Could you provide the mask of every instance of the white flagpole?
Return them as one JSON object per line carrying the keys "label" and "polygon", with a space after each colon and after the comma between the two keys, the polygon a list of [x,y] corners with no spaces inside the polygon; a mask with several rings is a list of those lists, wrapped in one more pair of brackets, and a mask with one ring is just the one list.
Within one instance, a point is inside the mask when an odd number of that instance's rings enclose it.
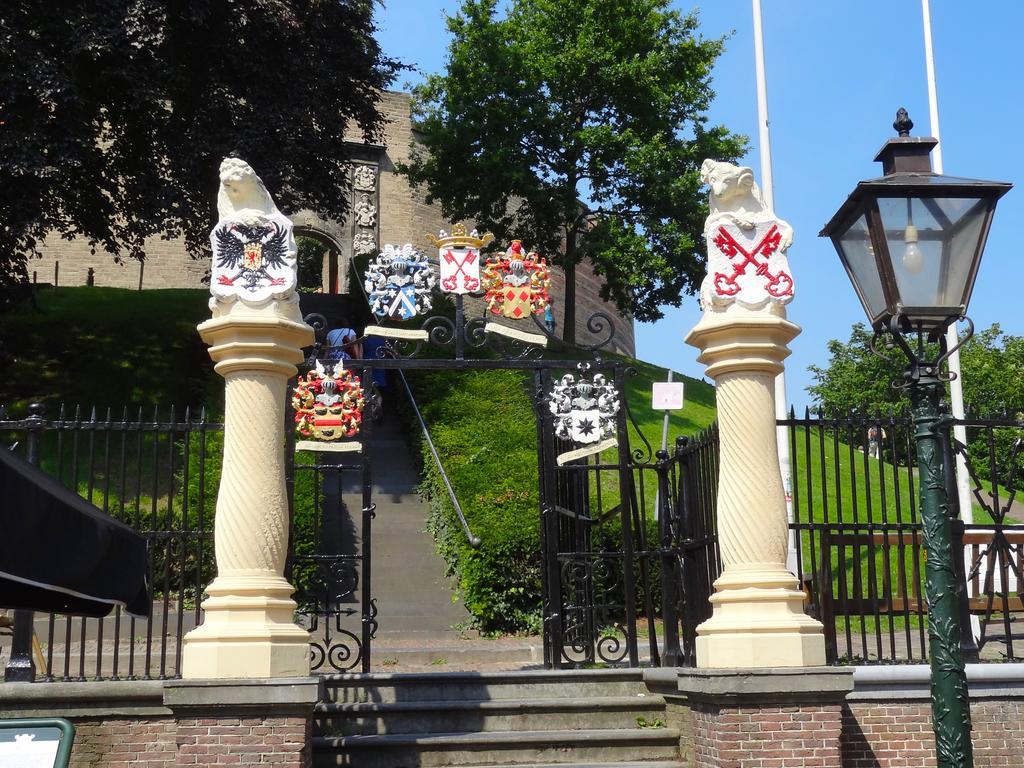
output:
{"label": "white flagpole", "polygon": [[[937,93],[932,41],[929,0],[922,0],[922,9],[931,136],[939,141],[932,153],[934,171],[939,174],[943,173],[943,165],[937,102]],[[970,481],[965,459],[959,453],[956,457],[956,481],[961,517],[965,523],[973,523],[973,508]],[[964,419],[963,382],[959,351],[954,351],[948,361],[949,371],[956,375],[950,383],[950,394],[952,415],[958,419]],[[952,326],[947,330],[946,338],[947,343],[951,349],[959,342],[956,327]],[[966,428],[962,425],[955,425],[953,429],[954,439],[966,445]]]}
{"label": "white flagpole", "polygon": [[[763,35],[760,0],[753,0],[753,23],[757,96],[759,146],[761,181],[760,188],[767,206],[774,211],[773,183],[763,39]],[[791,465],[788,429],[784,427],[777,427],[777,445],[780,470],[785,490],[788,520],[791,524],[794,518],[792,500]],[[785,377],[784,371],[775,378],[775,407],[777,419],[787,419],[787,401]],[[787,566],[799,579],[802,575],[797,572],[796,538],[794,532],[790,531],[787,562]]]}

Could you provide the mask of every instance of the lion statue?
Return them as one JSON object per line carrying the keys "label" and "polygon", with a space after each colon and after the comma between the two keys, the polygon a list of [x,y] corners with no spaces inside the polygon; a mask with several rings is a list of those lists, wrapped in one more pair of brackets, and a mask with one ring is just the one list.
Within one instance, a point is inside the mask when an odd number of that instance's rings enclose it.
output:
{"label": "lion statue", "polygon": [[236,157],[227,157],[220,165],[217,203],[219,220],[211,233],[213,255],[211,289],[214,299],[230,303],[239,300],[250,305],[262,305],[271,300],[292,300],[296,284],[296,262],[297,250],[291,221],[280,212],[263,182],[248,163]]}
{"label": "lion statue", "polygon": [[248,163],[238,158],[228,157],[222,161],[219,171],[220,184],[217,202],[219,220],[231,219],[251,223],[258,217],[268,217],[281,214],[263,182]]}
{"label": "lion statue", "polygon": [[793,229],[767,206],[754,179],[752,169],[727,162],[706,159],[701,167],[700,180],[708,186],[710,212],[703,229],[708,251],[707,274],[701,286],[700,299],[702,308],[719,307],[737,302],[749,308],[759,309],[769,302],[788,303],[793,297],[793,282],[790,276],[786,252],[793,242]]}

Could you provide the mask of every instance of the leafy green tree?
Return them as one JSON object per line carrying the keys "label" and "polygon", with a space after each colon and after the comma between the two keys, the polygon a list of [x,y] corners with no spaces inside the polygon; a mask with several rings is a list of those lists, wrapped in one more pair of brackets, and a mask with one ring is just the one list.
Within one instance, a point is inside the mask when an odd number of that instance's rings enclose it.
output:
{"label": "leafy green tree", "polygon": [[984,417],[994,417],[1004,414],[1012,418],[1020,417],[1024,411],[1024,337],[1014,336],[1003,332],[998,323],[987,329],[979,332],[961,349],[961,366],[964,372],[964,400],[970,411]]}
{"label": "leafy green tree", "polygon": [[323,283],[323,262],[329,251],[328,246],[313,238],[300,236],[296,238],[297,248],[297,286],[299,291],[306,292],[319,292]]}
{"label": "leafy green tree", "polygon": [[[892,382],[898,379],[903,369],[903,354],[892,349],[890,364],[874,355],[868,346],[872,333],[860,322],[853,326],[848,342],[833,340],[828,343],[829,362],[825,367],[809,366],[814,382],[807,389],[826,416],[844,416],[855,411],[864,415],[897,415],[910,406],[903,390],[893,387]],[[1024,338],[1004,333],[998,324],[978,332],[960,349],[965,406],[968,413],[983,418],[999,418],[1024,419]],[[987,432],[979,429],[968,429],[968,449],[972,465],[979,477],[987,479],[992,475]],[[1010,469],[1013,444],[1019,435],[1018,430],[1003,430],[993,432],[997,478],[1004,482]],[[852,434],[848,437],[856,443],[860,438]]]}
{"label": "leafy green tree", "polygon": [[346,129],[356,129],[368,139],[380,135],[384,120],[378,108],[380,95],[401,65],[384,55],[373,37],[372,0],[301,0],[286,3],[269,0],[75,0],[57,5],[31,0],[10,0],[0,14],[0,240],[0,283],[26,278],[25,257],[38,252],[41,239],[51,231],[65,238],[81,237],[120,258],[144,258],[144,239],[152,235],[183,236],[192,255],[204,254],[214,209],[216,171],[223,156],[235,154],[252,163],[284,209],[310,208],[328,218],[345,216]]}
{"label": "leafy green tree", "polygon": [[[880,358],[870,350],[869,343],[873,334],[863,323],[855,323],[852,328],[849,340],[845,342],[833,339],[828,342],[829,362],[826,367],[811,365],[808,369],[815,383],[807,388],[819,409],[828,416],[842,416],[854,411],[863,414],[895,415],[910,406],[903,391],[892,386],[902,370]],[[900,353],[894,350],[892,360],[897,361]]]}
{"label": "leafy green tree", "polygon": [[713,96],[709,75],[724,41],[701,39],[696,15],[669,10],[669,0],[513,0],[499,19],[496,0],[464,0],[458,13],[447,20],[451,36],[446,73],[429,77],[415,92],[415,110],[423,146],[402,169],[414,185],[426,185],[429,201],[439,201],[446,216],[454,220],[468,218],[493,231],[500,241],[521,238],[562,266],[566,275],[564,340],[575,341],[575,267],[587,258],[604,281],[601,295],[641,321],[662,317],[659,305],[679,305],[683,294],[697,291],[703,271],[702,229],[707,207],[700,189],[699,166],[706,157],[732,161],[742,154],[746,140],[719,126],[709,127],[705,113]]}
{"label": "leafy green tree", "polygon": [[[903,391],[891,385],[903,371],[903,355],[897,350],[889,351],[891,362],[878,358],[868,347],[873,333],[862,323],[856,323],[847,342],[832,340],[828,343],[829,361],[826,367],[811,365],[809,370],[815,383],[807,388],[818,406],[827,414],[843,414],[855,410],[862,413],[880,413],[887,415],[900,412],[910,404]],[[1006,414],[1012,417],[1024,412],[1024,338],[1005,333],[997,323],[989,328],[975,333],[960,350],[965,405],[968,411],[982,417],[995,417]]]}

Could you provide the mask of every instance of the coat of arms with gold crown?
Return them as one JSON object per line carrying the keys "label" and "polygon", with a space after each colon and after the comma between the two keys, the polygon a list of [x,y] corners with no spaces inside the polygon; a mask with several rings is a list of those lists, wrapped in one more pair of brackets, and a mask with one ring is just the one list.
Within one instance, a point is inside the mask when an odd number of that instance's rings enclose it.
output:
{"label": "coat of arms with gold crown", "polygon": [[315,369],[299,378],[293,392],[292,402],[295,413],[296,431],[300,437],[330,442],[354,436],[359,432],[365,402],[363,389],[359,379],[338,363],[329,374],[321,362],[317,360]]}
{"label": "coat of arms with gold crown", "polygon": [[520,240],[514,240],[506,252],[488,260],[483,273],[483,281],[487,305],[491,313],[514,319],[522,319],[532,314],[541,315],[549,303],[550,278],[546,261],[535,252],[526,253]]}
{"label": "coat of arms with gold crown", "polygon": [[430,234],[426,235],[429,242],[438,248],[439,258],[440,284],[441,290],[446,293],[457,294],[475,293],[481,291],[481,249],[494,239],[490,232],[480,235],[475,229],[467,234],[465,224],[459,223],[454,225],[451,235],[442,229],[437,237]]}

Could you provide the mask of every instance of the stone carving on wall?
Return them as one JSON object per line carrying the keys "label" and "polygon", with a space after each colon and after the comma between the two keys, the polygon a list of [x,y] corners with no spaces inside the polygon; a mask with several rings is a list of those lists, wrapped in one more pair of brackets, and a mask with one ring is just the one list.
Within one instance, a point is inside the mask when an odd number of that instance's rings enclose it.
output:
{"label": "stone carving on wall", "polygon": [[360,164],[355,167],[353,175],[354,186],[357,190],[374,192],[376,185],[376,169],[370,165]]}
{"label": "stone carving on wall", "polygon": [[210,236],[213,253],[211,292],[216,299],[230,302],[240,300],[246,303],[261,304],[271,299],[282,299],[294,293],[296,285],[296,265],[297,249],[293,234],[293,223],[279,211],[261,179],[246,162],[237,158],[225,158],[220,167],[220,186],[218,194],[218,221]]}
{"label": "stone carving on wall", "polygon": [[353,252],[357,255],[368,255],[373,253],[377,250],[376,239],[372,233],[368,232],[360,232],[355,235],[353,239]]}
{"label": "stone carving on wall", "polygon": [[354,208],[355,221],[358,226],[368,228],[372,228],[376,226],[376,207],[371,201],[369,193],[362,193]]}
{"label": "stone carving on wall", "polygon": [[760,309],[771,303],[783,305],[793,300],[794,286],[786,255],[793,239],[793,228],[767,207],[755,182],[750,168],[708,159],[701,166],[701,181],[709,186],[710,214],[705,222],[704,233],[708,251],[707,274],[701,285],[700,298],[702,308],[706,311],[737,303],[749,309]]}

